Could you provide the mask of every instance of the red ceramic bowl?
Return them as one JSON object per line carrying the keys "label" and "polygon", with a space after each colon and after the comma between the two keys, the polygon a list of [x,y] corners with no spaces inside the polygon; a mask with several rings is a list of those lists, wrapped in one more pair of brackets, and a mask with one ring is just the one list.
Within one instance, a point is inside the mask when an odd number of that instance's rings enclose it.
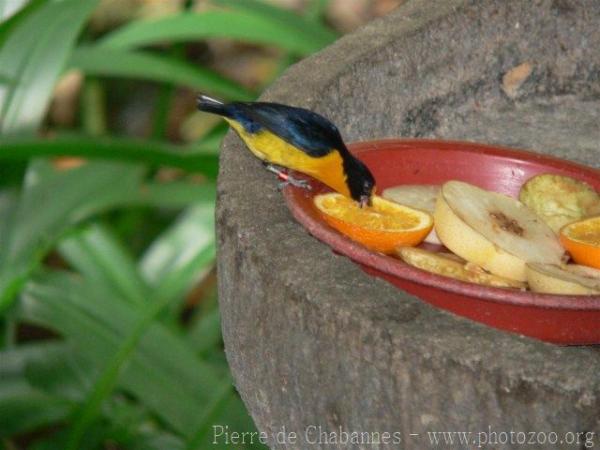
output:
{"label": "red ceramic bowl", "polygon": [[[311,234],[329,245],[337,252],[345,255],[360,264],[367,273],[381,278],[433,305],[496,328],[555,343],[566,344],[585,344],[600,343],[600,296],[569,296],[540,294],[476,285],[429,273],[410,266],[398,259],[370,251],[361,245],[348,239],[327,225],[321,218],[312,201],[314,195],[330,190],[318,182],[310,180],[313,189],[309,191],[292,187],[285,188],[285,198],[295,218],[305,226]],[[428,140],[383,140],[352,144],[350,148],[372,171],[377,181],[378,194],[388,187],[404,184],[440,184],[452,179],[466,181],[487,189],[517,197],[520,187],[532,176],[547,172],[571,176],[584,181],[600,191],[600,171],[564,160],[524,151],[472,143]]]}

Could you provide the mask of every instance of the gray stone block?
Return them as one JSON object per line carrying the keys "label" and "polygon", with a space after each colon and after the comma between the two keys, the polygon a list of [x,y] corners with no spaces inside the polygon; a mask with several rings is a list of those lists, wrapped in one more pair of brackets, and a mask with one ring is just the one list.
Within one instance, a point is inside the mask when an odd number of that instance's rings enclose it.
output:
{"label": "gray stone block", "polygon": [[[600,446],[600,355],[596,347],[558,347],[489,328],[434,308],[380,280],[367,276],[353,263],[314,239],[290,216],[272,175],[265,172],[236,136],[228,134],[223,147],[217,209],[219,293],[226,350],[236,384],[259,429],[268,433],[273,449],[430,449],[429,431],[472,431],[470,446],[436,448],[477,448],[479,432],[513,433],[520,432],[555,432],[557,440],[576,438],[565,433],[596,432],[594,444]],[[600,167],[600,2],[592,0],[558,0],[414,1],[289,69],[263,98],[306,107],[332,118],[347,141],[392,137],[430,137],[502,144],[565,157]],[[311,443],[319,430],[339,432],[341,427],[346,432],[401,433],[401,442],[376,445]],[[518,86],[503,86],[503,76],[522,63],[529,63],[532,73]],[[586,448],[583,435],[578,446],[558,443],[484,445],[480,448]],[[298,433],[296,443],[289,442],[290,432]]]}

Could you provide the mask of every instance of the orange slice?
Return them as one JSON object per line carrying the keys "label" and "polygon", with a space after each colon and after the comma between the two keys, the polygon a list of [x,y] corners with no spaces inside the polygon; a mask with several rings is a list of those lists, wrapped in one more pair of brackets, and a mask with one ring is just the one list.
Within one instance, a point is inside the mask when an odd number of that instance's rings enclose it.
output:
{"label": "orange slice", "polygon": [[418,244],[428,235],[433,225],[433,220],[431,215],[423,211],[415,209],[386,200],[378,196],[372,196],[372,206],[361,208],[356,202],[349,198],[337,193],[330,193],[315,196],[314,202],[324,219],[329,225],[348,237],[375,251],[391,255],[398,246],[413,246]]}
{"label": "orange slice", "polygon": [[560,241],[576,263],[600,269],[600,216],[594,217],[574,222],[563,227],[560,231]]}

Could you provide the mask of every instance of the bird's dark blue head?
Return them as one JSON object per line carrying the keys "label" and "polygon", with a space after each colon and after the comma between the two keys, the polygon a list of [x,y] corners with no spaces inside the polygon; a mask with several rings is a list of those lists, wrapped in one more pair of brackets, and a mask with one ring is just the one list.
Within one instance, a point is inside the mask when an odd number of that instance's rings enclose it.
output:
{"label": "bird's dark blue head", "polygon": [[375,188],[375,180],[372,174],[365,164],[353,156],[346,150],[343,163],[346,176],[346,181],[352,198],[359,203],[362,208],[367,205],[371,205],[371,201]]}

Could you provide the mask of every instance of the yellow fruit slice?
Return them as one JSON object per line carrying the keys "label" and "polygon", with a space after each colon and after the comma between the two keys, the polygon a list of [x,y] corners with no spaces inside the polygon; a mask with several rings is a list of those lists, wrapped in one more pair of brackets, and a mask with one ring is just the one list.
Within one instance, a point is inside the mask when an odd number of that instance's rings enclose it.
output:
{"label": "yellow fruit slice", "polygon": [[[385,189],[381,195],[386,199],[407,206],[428,212],[433,215],[435,208],[435,204],[441,188],[439,185],[423,185],[401,185]],[[437,235],[434,228],[426,237],[424,241],[434,244],[442,244]]]}
{"label": "yellow fruit slice", "polygon": [[600,294],[600,270],[595,269],[588,267],[574,264],[570,264],[562,266],[547,264],[529,263],[527,266],[527,279],[531,290],[535,292],[542,293],[568,295],[595,295]]}
{"label": "yellow fruit slice", "polygon": [[492,273],[507,278],[520,281],[526,281],[525,265],[528,262],[536,262],[560,264],[564,253],[556,235],[538,216],[517,200],[502,194],[487,191],[467,183],[456,181],[449,181],[443,185],[434,214],[436,231],[440,239],[448,249],[467,260],[480,266]]}
{"label": "yellow fruit slice", "polygon": [[411,246],[419,244],[429,232],[433,225],[432,216],[426,212],[394,203],[377,196],[372,197],[372,206],[362,208],[352,199],[337,193],[328,193],[315,196],[314,203],[324,219],[330,226],[352,239],[375,251],[391,255],[398,246]]}
{"label": "yellow fruit slice", "polygon": [[402,247],[397,250],[398,256],[403,260],[410,265],[429,272],[466,282],[495,287],[525,289],[525,283],[501,277],[487,272],[480,267],[465,261],[450,253],[437,253],[418,248],[408,247]]}
{"label": "yellow fruit slice", "polygon": [[569,224],[563,227],[560,231],[560,241],[570,254],[573,259],[576,263],[600,269],[600,216],[598,216]]}
{"label": "yellow fruit slice", "polygon": [[519,199],[537,214],[557,233],[565,225],[600,213],[600,197],[596,191],[586,183],[571,177],[553,174],[542,174],[529,179],[522,187],[519,194]]}

